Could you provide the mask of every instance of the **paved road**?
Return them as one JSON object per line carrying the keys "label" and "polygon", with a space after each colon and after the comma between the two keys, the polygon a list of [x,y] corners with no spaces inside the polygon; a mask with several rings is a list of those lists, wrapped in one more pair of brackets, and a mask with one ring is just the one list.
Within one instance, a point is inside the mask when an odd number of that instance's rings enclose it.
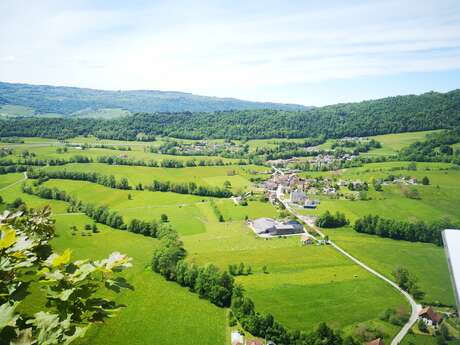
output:
{"label": "paved road", "polygon": [[2,191],[8,189],[13,186],[24,181],[28,178],[26,172],[24,172],[24,177],[22,179],[15,182],[0,189],[0,191]]}
{"label": "paved road", "polygon": [[[372,274],[386,282],[401,293],[407,300],[411,306],[411,316],[407,322],[393,339],[390,345],[397,345],[400,343],[417,320],[419,311],[421,310],[421,305],[417,304],[410,294],[403,290],[394,282],[368,266],[360,260],[356,258],[333,242],[334,241],[329,240],[329,244],[335,249],[348,258]],[[288,211],[314,229],[323,239],[325,236],[323,232],[315,226],[314,222],[309,218],[298,214],[289,204],[284,198],[280,187],[278,188],[276,194],[278,199],[285,207]]]}

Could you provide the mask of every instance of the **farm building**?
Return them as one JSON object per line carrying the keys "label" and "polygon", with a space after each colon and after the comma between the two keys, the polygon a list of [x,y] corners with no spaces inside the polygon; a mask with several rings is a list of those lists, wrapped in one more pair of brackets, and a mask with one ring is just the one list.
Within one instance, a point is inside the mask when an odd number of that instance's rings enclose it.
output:
{"label": "farm building", "polygon": [[433,310],[432,306],[424,308],[418,313],[419,319],[420,319],[424,321],[428,326],[435,326],[439,324],[442,320],[442,315]]}
{"label": "farm building", "polygon": [[231,333],[231,344],[234,345],[244,345],[244,336],[239,333],[240,332],[235,331]]}
{"label": "farm building", "polygon": [[307,198],[305,193],[301,191],[297,190],[293,190],[295,191],[291,191],[290,196],[290,201],[294,203],[304,203]]}
{"label": "farm building", "polygon": [[260,236],[266,235],[273,236],[277,236],[294,234],[303,233],[303,225],[295,221],[280,222],[270,218],[259,218],[249,223],[254,231]]}
{"label": "farm building", "polygon": [[375,339],[371,341],[366,343],[365,345],[384,345],[384,342],[382,338],[379,338]]}

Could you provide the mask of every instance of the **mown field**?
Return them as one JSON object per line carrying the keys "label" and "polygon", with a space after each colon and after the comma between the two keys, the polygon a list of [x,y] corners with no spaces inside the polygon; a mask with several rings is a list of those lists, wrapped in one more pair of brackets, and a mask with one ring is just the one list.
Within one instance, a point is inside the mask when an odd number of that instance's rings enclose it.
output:
{"label": "mown field", "polygon": [[[351,335],[363,322],[385,330],[387,344],[400,328],[379,320],[379,315],[388,308],[410,308],[403,297],[391,287],[354,264],[328,246],[301,246],[298,237],[292,237],[266,240],[256,237],[245,223],[246,218],[279,217],[280,211],[267,202],[250,200],[247,206],[236,205],[230,200],[172,193],[112,189],[89,182],[62,180],[49,180],[43,185],[64,190],[84,202],[108,206],[121,214],[126,222],[134,218],[153,220],[165,214],[184,242],[189,261],[202,265],[212,263],[226,270],[229,265],[243,263],[252,267],[252,274],[235,277],[255,303],[257,311],[273,314],[278,321],[289,328],[310,331],[323,321]],[[67,203],[41,199],[20,192],[20,183],[7,187],[23,178],[23,174],[0,175],[0,194],[8,203],[20,196],[31,208],[51,204],[57,223],[57,236],[52,242],[57,250],[72,248],[74,258],[100,258],[117,249],[134,257],[134,267],[126,273],[128,279],[136,288],[117,297],[117,301],[127,305],[116,317],[101,325],[94,326],[81,344],[113,344],[123,344],[130,338],[130,344],[225,344],[229,337],[225,310],[216,307],[175,284],[167,282],[148,268],[157,240],[100,225],[101,233],[84,236],[83,226],[93,222],[83,214],[67,214]],[[460,222],[460,172],[447,163],[417,163],[417,170],[407,170],[409,162],[368,163],[362,167],[330,172],[301,173],[305,176],[323,176],[335,179],[360,180],[369,182],[368,200],[356,201],[318,197],[322,202],[316,210],[301,210],[305,214],[317,215],[327,210],[344,212],[351,222],[364,215],[375,214],[390,218],[431,221],[446,217]],[[349,228],[325,231],[335,242],[373,268],[389,277],[394,268],[401,265],[417,276],[426,301],[453,305],[454,300],[443,249],[430,244],[398,241],[360,234]],[[234,193],[256,189],[249,179],[265,171],[266,167],[249,165],[243,166],[235,165],[181,168],[158,168],[119,166],[91,163],[43,168],[52,170],[91,171],[120,178],[127,177],[131,186],[140,183],[147,185],[154,180],[181,182],[194,182],[200,185],[221,187],[228,180]],[[0,144],[14,147],[16,157],[24,150],[35,153],[39,159],[66,158],[79,154],[95,158],[102,155],[126,155],[138,159],[168,159],[187,160],[193,157],[157,155],[145,151],[146,145],[160,145],[162,139],[151,143],[126,143],[119,141],[102,141],[107,144],[122,145],[129,144],[133,151],[120,151],[93,148],[83,151],[72,148],[66,153],[56,153],[57,142],[49,139],[26,138],[23,145]],[[411,199],[405,196],[403,188],[395,185],[383,186],[383,192],[376,192],[372,186],[373,179],[390,175],[411,175],[419,179],[428,176],[431,182],[429,186],[416,185],[421,199]],[[377,137],[384,147],[368,154],[391,154],[414,141],[423,139],[427,132],[418,132]],[[412,335],[403,343],[434,344],[434,338]],[[277,140],[255,140],[248,142],[251,150],[264,145],[275,145]],[[75,138],[70,141],[95,143],[94,138]],[[211,202],[224,217],[225,222],[220,222]],[[73,224],[80,230],[74,237],[69,229]],[[39,295],[33,294],[28,301],[30,307]],[[199,159],[214,159],[218,157],[195,157]]]}
{"label": "mown field", "polygon": [[[67,141],[76,146],[67,146],[67,152],[58,153],[56,149],[64,147],[64,143],[54,139],[38,138],[19,138],[25,142],[20,144],[8,143],[0,143],[0,147],[10,147],[14,149],[14,155],[2,159],[18,159],[23,151],[27,151],[34,154],[41,159],[68,159],[76,155],[81,155],[89,157],[95,160],[99,157],[104,156],[121,156],[132,159],[149,161],[154,160],[159,162],[165,159],[172,159],[180,161],[186,161],[194,159],[197,161],[203,160],[205,161],[218,159],[219,157],[213,156],[187,156],[165,155],[148,152],[148,146],[158,147],[165,142],[161,140],[150,142],[132,142],[113,140],[97,140],[93,137],[79,137]],[[106,145],[110,147],[131,147],[130,151],[120,150],[105,148],[90,147],[82,150],[75,147],[86,143],[92,145]],[[224,163],[236,163],[239,159],[234,159],[220,158]]]}
{"label": "mown field", "polygon": [[[133,258],[133,267],[126,272],[126,278],[134,286],[134,290],[124,292],[117,296],[117,302],[127,305],[115,317],[102,324],[94,326],[80,343],[105,345],[109,344],[125,344],[128,338],[130,344],[158,344],[171,345],[180,343],[185,344],[224,344],[226,337],[226,311],[198,298],[176,284],[167,282],[159,275],[152,272],[149,267],[153,251],[157,244],[157,240],[123,231],[115,230],[98,223],[98,227],[101,232],[90,236],[82,236],[84,224],[92,224],[92,220],[83,215],[65,213],[67,206],[64,202],[45,200],[32,196],[22,194],[18,185],[0,192],[8,203],[17,197],[21,197],[31,207],[39,207],[50,203],[55,214],[57,235],[51,244],[58,252],[71,247],[73,259],[91,258],[100,259],[115,251],[125,253]],[[33,310],[34,301],[40,298],[37,293],[25,301]],[[74,225],[79,229],[77,236],[72,236],[70,227]]]}
{"label": "mown field", "polygon": [[[369,163],[362,167],[346,169],[337,172],[320,174],[339,180],[361,180],[369,183],[368,200],[357,200],[353,201],[342,199],[335,199],[327,197],[320,197],[321,203],[316,210],[301,210],[306,214],[320,214],[327,210],[332,212],[339,211],[344,212],[352,222],[358,218],[370,214],[376,214],[386,217],[396,219],[432,221],[446,217],[454,221],[460,221],[460,214],[458,210],[460,206],[460,170],[454,169],[449,164],[433,163],[419,163],[416,171],[407,170],[408,163],[404,162]],[[404,190],[410,187],[395,185],[383,186],[383,192],[376,192],[371,184],[374,179],[386,177],[391,174],[415,177],[420,181],[426,175],[430,180],[430,185],[426,186],[418,184],[409,188],[415,188],[419,193],[420,199],[412,199],[405,196]],[[341,187],[341,191],[349,193],[348,187]],[[320,173],[309,173],[304,175],[317,176]]]}
{"label": "mown field", "polygon": [[357,233],[352,228],[340,228],[342,229],[326,230],[330,238],[343,248],[376,270],[390,278],[393,278],[391,273],[396,267],[401,266],[405,267],[417,277],[420,288],[425,294],[424,300],[430,302],[438,302],[449,305],[455,305],[455,301],[444,251],[442,247],[431,244],[417,242],[415,243],[382,238],[375,236]]}
{"label": "mown field", "polygon": [[[366,153],[362,154],[371,156],[376,155],[392,155],[397,153],[401,149],[417,141],[421,141],[425,139],[428,134],[436,132],[437,131],[419,131],[417,132],[411,132],[392,134],[379,135],[375,136],[370,136],[366,138],[373,139],[381,143],[382,147],[378,149],[373,149]],[[319,150],[320,149],[328,150],[332,148],[332,145],[335,140],[331,139],[320,145],[316,146]]]}
{"label": "mown field", "polygon": [[194,182],[199,185],[218,187],[223,187],[225,181],[230,181],[233,192],[249,190],[251,186],[249,178],[259,172],[268,171],[268,168],[259,166],[251,165],[239,166],[237,165],[223,166],[191,167],[179,168],[162,168],[140,167],[123,166],[109,165],[100,163],[76,164],[61,166],[48,167],[47,170],[62,170],[82,172],[87,171],[96,172],[107,175],[113,175],[119,180],[123,177],[127,177],[131,186],[141,183],[146,186],[151,184],[153,180],[170,181],[177,183],[183,183]]}

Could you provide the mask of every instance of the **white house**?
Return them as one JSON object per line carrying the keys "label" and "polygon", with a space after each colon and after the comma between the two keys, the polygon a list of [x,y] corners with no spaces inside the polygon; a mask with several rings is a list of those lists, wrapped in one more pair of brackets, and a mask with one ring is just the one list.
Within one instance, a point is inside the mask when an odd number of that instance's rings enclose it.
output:
{"label": "white house", "polygon": [[290,201],[294,203],[301,203],[303,204],[307,198],[305,193],[301,191],[297,190],[293,190],[295,191],[291,191],[290,196]]}
{"label": "white house", "polygon": [[240,332],[235,331],[231,333],[231,344],[234,345],[244,345],[244,336],[239,333]]}

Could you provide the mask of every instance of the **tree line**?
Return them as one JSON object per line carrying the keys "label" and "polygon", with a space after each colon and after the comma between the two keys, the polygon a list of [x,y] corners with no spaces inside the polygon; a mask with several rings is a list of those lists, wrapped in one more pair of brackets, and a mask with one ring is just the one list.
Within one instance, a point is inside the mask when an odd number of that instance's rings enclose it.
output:
{"label": "tree line", "polygon": [[[192,167],[203,166],[222,166],[226,165],[222,159],[204,160],[199,160],[191,159],[184,161],[177,160],[171,159],[164,159],[160,161],[150,160],[138,160],[129,158],[125,158],[114,156],[101,156],[97,158],[97,162],[112,165],[140,166],[151,167],[176,168]],[[244,160],[237,163],[239,165],[243,165],[247,164]]]}
{"label": "tree line", "polygon": [[316,226],[324,228],[336,228],[344,226],[349,224],[349,220],[345,218],[345,214],[342,213],[337,211],[334,215],[328,211],[327,211],[321,215],[316,219],[315,224]]}
{"label": "tree line", "polygon": [[405,240],[415,242],[420,242],[433,243],[439,246],[442,246],[442,231],[445,229],[459,227],[446,218],[429,224],[423,221],[411,222],[383,218],[377,215],[369,215],[357,220],[354,225],[354,230],[361,233],[365,233],[399,240]]}
{"label": "tree line", "polygon": [[161,228],[168,227],[163,220],[159,221],[154,220],[150,221],[146,221],[134,218],[128,223],[126,223],[121,215],[116,211],[111,210],[106,206],[99,206],[89,203],[84,203],[64,191],[57,188],[49,188],[41,185],[36,188],[25,184],[22,187],[22,191],[28,194],[37,196],[46,199],[60,200],[69,203],[67,211],[71,213],[80,212],[84,213],[98,223],[107,225],[113,228],[123,230],[150,237],[157,238],[160,231],[166,231]]}
{"label": "tree line", "polygon": [[327,138],[359,137],[402,132],[450,128],[460,125],[460,89],[446,93],[429,92],[418,96],[399,96],[361,102],[340,104],[301,110],[280,110],[260,109],[208,112],[199,112],[155,113],[151,114],[141,113],[113,119],[16,117],[0,120],[0,136],[35,136],[51,138],[69,138],[81,135],[95,135],[95,137],[128,140],[136,140],[141,133],[148,137],[159,135],[163,136],[188,139],[226,138],[231,139],[302,138],[323,136]]}
{"label": "tree line", "polygon": [[58,158],[54,159],[49,159],[27,158],[21,158],[16,160],[10,159],[6,159],[0,160],[0,166],[20,165],[37,166],[58,166],[67,164],[72,163],[92,163],[92,158],[80,155],[76,155],[66,159],[62,159]]}
{"label": "tree line", "polygon": [[401,150],[399,154],[400,160],[415,161],[442,162],[450,162],[456,164],[460,164],[460,149],[455,150],[450,146],[460,142],[460,127],[453,128],[454,129],[428,135],[426,141],[418,141]]}
{"label": "tree line", "polygon": [[232,192],[228,189],[224,188],[205,186],[199,186],[193,182],[176,183],[169,181],[162,181],[154,180],[151,185],[150,185],[145,188],[151,191],[170,192],[178,193],[183,194],[189,194],[203,196],[212,197],[227,198],[232,196]]}
{"label": "tree line", "polygon": [[110,188],[126,190],[130,190],[132,187],[130,186],[127,177],[122,177],[119,181],[112,175],[104,175],[99,173],[93,172],[82,172],[62,170],[49,171],[39,170],[32,169],[28,171],[29,178],[34,179],[65,179],[72,180],[85,181],[94,183],[102,185]]}

